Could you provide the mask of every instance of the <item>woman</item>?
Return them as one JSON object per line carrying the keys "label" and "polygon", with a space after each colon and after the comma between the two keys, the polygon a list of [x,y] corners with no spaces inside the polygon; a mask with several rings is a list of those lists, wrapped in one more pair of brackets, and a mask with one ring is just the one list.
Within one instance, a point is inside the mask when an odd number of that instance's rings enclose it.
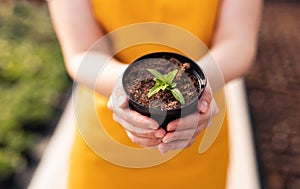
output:
{"label": "woman", "polygon": [[[96,91],[97,111],[103,126],[114,139],[128,146],[136,147],[140,146],[157,148],[161,153],[184,148],[177,156],[161,164],[147,168],[136,169],[121,166],[105,161],[101,156],[97,156],[77,131],[73,147],[69,179],[69,188],[139,188],[184,188],[225,188],[226,182],[227,165],[229,160],[227,126],[225,121],[218,137],[210,149],[202,155],[195,154],[195,150],[198,146],[204,130],[210,122],[210,118],[214,116],[217,111],[210,86],[208,86],[198,104],[199,112],[187,117],[171,122],[166,132],[160,128],[154,120],[133,112],[127,108],[128,99],[116,91],[112,92],[118,78],[126,68],[129,63],[139,56],[155,51],[175,51],[170,48],[157,45],[149,45],[129,48],[117,54],[114,59],[109,62],[99,80],[95,81],[95,77],[92,77],[90,71],[98,69],[99,64],[104,64],[107,55],[99,54],[82,64],[88,65],[89,69],[79,69],[82,57],[89,49],[93,43],[106,34],[128,25],[143,22],[159,22],[175,25],[194,34],[208,46],[222,73],[225,82],[244,75],[250,66],[256,50],[256,41],[262,3],[261,0],[243,1],[238,0],[184,1],[177,1],[163,0],[159,1],[147,0],[135,1],[75,0],[71,2],[66,0],[49,0],[49,7],[54,26],[63,51],[66,67],[70,76],[82,86],[87,86],[91,89],[80,87],[79,100],[91,98],[92,90]],[[90,114],[88,109],[83,105],[78,113],[88,129],[93,128],[95,116]],[[214,69],[207,63],[200,63],[208,76],[210,83],[213,83]],[[126,127],[122,128],[117,122],[128,124],[145,132],[134,132]],[[189,126],[197,123],[196,131],[191,137],[185,137],[191,135]],[[119,99],[108,103],[110,110],[106,107],[108,98],[111,94]],[[103,149],[110,149],[110,146],[103,145]],[[100,136],[98,143],[104,144]],[[115,121],[112,119],[112,111]],[[217,88],[214,83],[212,87]],[[176,128],[178,132],[174,135]],[[130,116],[126,116],[130,112]]]}

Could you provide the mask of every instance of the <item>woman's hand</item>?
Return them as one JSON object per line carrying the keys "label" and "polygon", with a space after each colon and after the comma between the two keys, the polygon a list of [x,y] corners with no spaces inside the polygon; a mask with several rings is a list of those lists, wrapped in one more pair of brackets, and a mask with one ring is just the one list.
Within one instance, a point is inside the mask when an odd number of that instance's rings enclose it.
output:
{"label": "woman's hand", "polygon": [[117,81],[115,85],[114,89],[108,103],[108,108],[113,111],[113,117],[115,121],[120,123],[126,130],[128,137],[135,143],[145,147],[155,147],[162,142],[162,138],[166,135],[166,131],[159,127],[158,123],[154,120],[146,116],[144,116],[139,113],[128,108],[128,99],[122,85],[122,75]]}
{"label": "woman's hand", "polygon": [[208,84],[202,96],[198,102],[198,112],[182,118],[170,122],[167,127],[167,131],[159,127],[158,123],[152,119],[128,108],[128,100],[125,92],[122,86],[121,78],[119,78],[111,95],[108,104],[109,109],[113,111],[113,117],[115,121],[120,123],[126,130],[128,137],[135,143],[145,147],[158,147],[161,153],[165,153],[170,150],[176,150],[185,148],[190,146],[201,132],[205,128],[210,124],[211,120],[217,113],[218,109],[213,98],[211,88]]}
{"label": "woman's hand", "polygon": [[162,142],[158,147],[158,148],[161,153],[165,153],[170,150],[177,150],[189,147],[194,143],[197,137],[205,128],[211,124],[212,118],[218,114],[218,108],[213,97],[211,88],[209,84],[208,84],[202,96],[198,102],[198,111],[192,114],[182,118],[174,120],[167,125],[167,134],[163,137]]}

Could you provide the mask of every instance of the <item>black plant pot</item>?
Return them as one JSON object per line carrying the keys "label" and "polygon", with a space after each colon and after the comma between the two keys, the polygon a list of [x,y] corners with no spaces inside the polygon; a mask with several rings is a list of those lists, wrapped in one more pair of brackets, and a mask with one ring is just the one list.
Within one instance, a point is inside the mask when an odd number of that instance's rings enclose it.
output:
{"label": "black plant pot", "polygon": [[[169,122],[174,120],[188,115],[193,113],[197,111],[197,106],[199,98],[201,97],[205,89],[207,82],[206,76],[201,68],[192,60],[182,55],[174,53],[168,52],[158,52],[145,55],[139,58],[129,65],[125,71],[123,75],[122,81],[124,89],[129,99],[129,107],[143,115],[150,117],[157,121],[160,126],[165,129]],[[166,110],[158,108],[150,108],[144,105],[139,103],[135,100],[134,100],[130,94],[130,88],[132,84],[136,82],[135,79],[141,78],[140,74],[142,74],[142,78],[146,79],[148,71],[145,71],[146,69],[157,66],[155,63],[158,59],[167,59],[174,58],[178,60],[183,63],[190,63],[190,67],[187,71],[192,74],[197,78],[198,82],[198,86],[197,95],[189,102],[176,108]],[[166,66],[166,70],[171,65],[163,65],[162,67]]]}

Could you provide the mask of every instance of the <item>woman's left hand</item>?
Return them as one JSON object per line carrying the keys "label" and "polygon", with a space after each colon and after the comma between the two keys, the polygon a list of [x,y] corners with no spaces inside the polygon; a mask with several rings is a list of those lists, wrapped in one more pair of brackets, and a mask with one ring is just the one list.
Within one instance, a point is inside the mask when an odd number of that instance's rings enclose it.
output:
{"label": "woman's left hand", "polygon": [[167,125],[167,134],[162,138],[162,143],[158,145],[158,148],[161,153],[165,153],[170,150],[177,150],[189,147],[194,143],[197,137],[205,128],[211,124],[212,118],[218,114],[218,108],[213,98],[212,91],[209,84],[208,84],[202,96],[198,102],[198,111],[192,114],[182,118],[174,120]]}

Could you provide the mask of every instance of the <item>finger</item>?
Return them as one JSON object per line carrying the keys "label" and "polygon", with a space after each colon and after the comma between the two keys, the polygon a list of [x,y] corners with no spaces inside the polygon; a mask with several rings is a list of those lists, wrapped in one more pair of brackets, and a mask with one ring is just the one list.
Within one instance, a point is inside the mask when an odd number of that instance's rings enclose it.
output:
{"label": "finger", "polygon": [[163,141],[165,143],[174,142],[172,141],[179,140],[188,140],[198,136],[207,126],[208,121],[206,121],[206,122],[199,125],[198,126],[197,128],[182,130],[177,130],[174,132],[169,132],[164,136]]}
{"label": "finger", "polygon": [[131,127],[135,127],[144,130],[155,130],[159,128],[159,127],[158,123],[154,120],[137,112],[132,110],[128,108],[123,109],[119,108],[116,108],[114,111],[115,116],[118,118],[119,122],[127,122]]}
{"label": "finger", "polygon": [[203,94],[198,102],[198,108],[199,112],[204,113],[206,113],[208,110],[211,102],[213,98],[212,90],[211,89],[209,84],[208,84],[205,89]]}
{"label": "finger", "polygon": [[128,105],[128,100],[127,95],[126,95],[124,90],[123,89],[119,89],[120,91],[124,91],[118,95],[118,107],[121,108],[126,108]]}
{"label": "finger", "polygon": [[127,130],[132,132],[141,133],[146,133],[144,134],[152,132],[156,129],[143,128],[136,126],[135,126],[123,119],[118,116],[114,113],[113,116],[114,121],[118,122],[120,124]]}
{"label": "finger", "polygon": [[144,147],[154,147],[160,144],[161,143],[161,139],[153,138],[149,139],[151,138],[146,138],[135,136],[130,132],[128,131],[126,131],[128,136],[131,140],[133,142]]}
{"label": "finger", "polygon": [[112,93],[109,99],[108,103],[108,107],[110,107],[110,109],[113,109],[117,107],[124,108],[128,105],[128,101],[126,93],[122,85],[122,76],[120,76],[117,80],[112,92]]}
{"label": "finger", "polygon": [[162,143],[167,143],[177,140],[188,140],[192,138],[193,137],[196,130],[196,127],[195,129],[191,129],[181,130],[180,131],[176,130],[175,132],[169,132],[164,136],[162,140],[164,142]]}
{"label": "finger", "polygon": [[118,104],[120,108],[126,108],[128,105],[128,99],[126,95],[121,95],[123,96],[119,96],[118,100]]}
{"label": "finger", "polygon": [[196,112],[192,114],[182,118],[174,120],[175,121],[170,122],[167,126],[167,131],[183,130],[188,129],[195,129],[197,127],[201,114],[200,116],[199,112]]}
{"label": "finger", "polygon": [[[121,84],[116,84],[116,85],[112,94],[110,98],[109,106],[113,109],[114,115],[116,119],[121,124],[126,122],[129,124],[126,124],[127,126],[132,125],[130,126],[140,128],[146,130],[152,129],[156,129],[160,126],[154,120],[142,115],[135,111],[128,109],[130,108],[126,108],[128,105],[128,99],[124,89],[123,88]],[[120,78],[117,82],[117,83],[121,82]]]}
{"label": "finger", "polygon": [[163,128],[159,128],[159,129],[153,131],[141,133],[132,131],[130,131],[132,135],[139,137],[146,138],[162,138],[167,134],[165,130]]}
{"label": "finger", "polygon": [[128,99],[125,91],[121,85],[116,85],[110,98],[111,98],[111,100],[113,104],[113,106],[121,108],[125,108],[128,104]]}
{"label": "finger", "polygon": [[191,140],[178,140],[168,143],[161,143],[158,145],[158,149],[161,153],[165,153],[169,151],[170,150],[180,150],[188,147],[193,143],[194,139],[189,139]]}

